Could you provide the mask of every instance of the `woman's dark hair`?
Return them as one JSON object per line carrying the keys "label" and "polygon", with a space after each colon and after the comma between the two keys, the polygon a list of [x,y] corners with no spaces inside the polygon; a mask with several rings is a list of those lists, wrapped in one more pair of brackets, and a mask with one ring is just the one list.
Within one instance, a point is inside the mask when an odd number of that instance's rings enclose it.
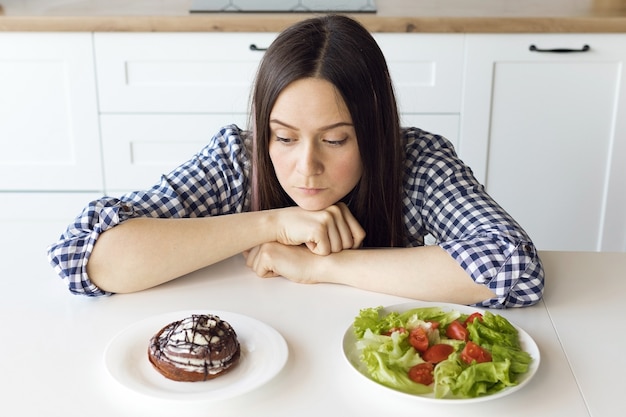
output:
{"label": "woman's dark hair", "polygon": [[396,101],[385,58],[373,37],[363,26],[348,17],[337,15],[325,15],[300,22],[282,32],[267,50],[259,67],[252,98],[253,153],[252,160],[252,210],[262,210],[295,205],[279,184],[269,154],[270,131],[269,116],[279,94],[291,83],[300,79],[312,77],[326,80],[333,84],[341,95],[352,117],[363,166],[362,176],[356,187],[344,200],[366,232],[364,247],[403,246],[405,241],[401,202],[402,198],[403,153]]}

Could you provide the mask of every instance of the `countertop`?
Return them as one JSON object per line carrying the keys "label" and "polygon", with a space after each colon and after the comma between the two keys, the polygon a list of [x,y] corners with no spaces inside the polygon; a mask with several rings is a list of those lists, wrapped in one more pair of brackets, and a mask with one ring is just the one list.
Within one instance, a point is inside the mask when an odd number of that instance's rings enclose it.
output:
{"label": "countertop", "polygon": [[[372,32],[478,33],[626,33],[626,0],[445,0],[377,0],[377,14],[362,13],[353,15]],[[92,32],[114,31],[119,32],[277,32],[312,14],[288,13],[223,13],[189,14],[192,0],[0,0],[0,31],[65,32],[77,31]]]}

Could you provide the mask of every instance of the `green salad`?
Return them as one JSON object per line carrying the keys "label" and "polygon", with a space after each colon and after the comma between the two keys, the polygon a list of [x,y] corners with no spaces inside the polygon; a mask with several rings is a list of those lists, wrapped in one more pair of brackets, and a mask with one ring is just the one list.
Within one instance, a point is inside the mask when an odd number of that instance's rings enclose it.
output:
{"label": "green salad", "polygon": [[531,355],[522,349],[517,329],[505,318],[487,311],[468,314],[436,307],[424,307],[412,309],[402,313],[396,312],[385,314],[382,307],[362,309],[353,324],[360,361],[364,364],[371,379],[391,388],[408,393],[421,395],[434,393],[435,398],[473,398],[496,393],[507,387],[517,385],[519,377],[528,372],[532,359]]}

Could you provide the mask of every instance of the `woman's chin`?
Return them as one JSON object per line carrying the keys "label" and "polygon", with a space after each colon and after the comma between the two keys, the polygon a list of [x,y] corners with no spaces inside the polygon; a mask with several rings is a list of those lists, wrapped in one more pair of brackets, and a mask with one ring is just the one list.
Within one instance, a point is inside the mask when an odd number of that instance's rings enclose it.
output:
{"label": "woman's chin", "polygon": [[307,204],[298,204],[298,207],[302,208],[303,210],[310,211],[319,211],[324,209],[328,207],[328,206],[315,205]]}
{"label": "woman's chin", "polygon": [[294,202],[301,208],[308,211],[318,211],[323,210],[334,204],[334,203],[326,201],[299,200]]}

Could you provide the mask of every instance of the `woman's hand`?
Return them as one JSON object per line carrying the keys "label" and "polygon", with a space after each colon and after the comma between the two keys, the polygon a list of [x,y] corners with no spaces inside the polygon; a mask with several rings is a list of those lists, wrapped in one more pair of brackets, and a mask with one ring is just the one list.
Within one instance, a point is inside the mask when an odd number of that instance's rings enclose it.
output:
{"label": "woman's hand", "polygon": [[305,245],[294,246],[290,246],[275,242],[261,244],[244,253],[246,260],[246,265],[252,269],[259,277],[266,278],[281,276],[295,282],[302,283],[315,283],[313,270],[314,262],[318,255],[313,254]]}
{"label": "woman's hand", "polygon": [[276,241],[262,244],[244,252],[246,259],[247,266],[254,270],[259,277],[269,277],[282,276],[295,282],[306,283],[316,282],[313,278],[313,269],[315,258],[319,255],[327,255],[347,249],[354,249],[360,247],[365,237],[365,232],[348,208],[343,202],[319,211],[309,211],[296,207],[275,210],[278,227]]}
{"label": "woman's hand", "polygon": [[326,255],[346,249],[351,249],[360,247],[365,237],[365,231],[344,203],[339,203],[323,210],[317,211],[309,211],[296,207],[275,210],[276,220],[278,224],[276,242],[284,245],[295,246],[303,244],[313,253],[319,255]]}

